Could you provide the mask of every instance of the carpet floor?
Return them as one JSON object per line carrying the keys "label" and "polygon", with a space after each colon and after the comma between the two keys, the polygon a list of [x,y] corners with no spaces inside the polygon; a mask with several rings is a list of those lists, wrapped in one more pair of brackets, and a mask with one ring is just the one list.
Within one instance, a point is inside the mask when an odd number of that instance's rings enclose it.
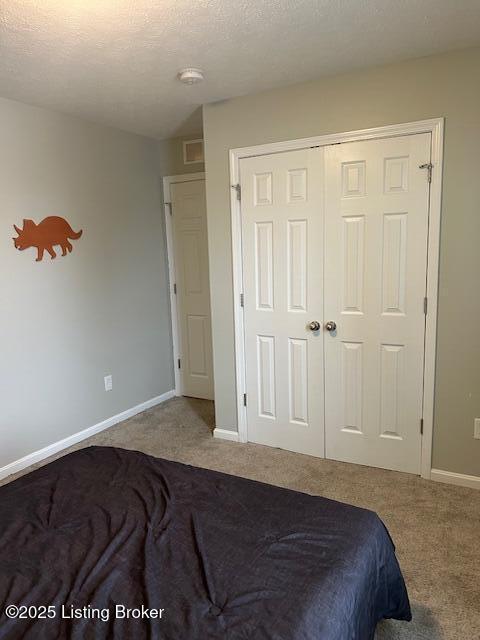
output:
{"label": "carpet floor", "polygon": [[[475,490],[427,481],[411,475],[321,459],[258,445],[234,443],[211,438],[214,416],[212,402],[183,398],[176,398],[121,423],[43,462],[44,464],[73,450],[95,444],[138,450],[148,454],[220,471],[364,507],[377,512],[387,526],[396,545],[398,558],[406,581],[412,605],[413,619],[412,623],[384,621],[377,628],[377,640],[480,640],[480,546],[475,541],[480,539],[480,493]],[[13,480],[17,476],[11,476],[2,482]],[[17,475],[32,471],[32,467]]]}

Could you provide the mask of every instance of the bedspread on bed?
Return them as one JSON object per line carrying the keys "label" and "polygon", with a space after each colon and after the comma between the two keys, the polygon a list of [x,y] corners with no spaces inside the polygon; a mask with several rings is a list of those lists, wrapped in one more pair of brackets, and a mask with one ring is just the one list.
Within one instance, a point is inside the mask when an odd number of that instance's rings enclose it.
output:
{"label": "bedspread on bed", "polygon": [[[377,621],[387,616],[405,620],[411,619],[407,593],[390,538],[381,520],[373,512],[329,500],[148,456],[142,453],[106,447],[90,447],[69,455],[0,488],[0,638],[37,640],[58,638],[91,639],[240,640],[371,640]],[[51,606],[48,619],[35,620],[41,610],[30,609],[35,619],[8,619],[5,606]],[[141,618],[125,617],[128,609],[136,609]],[[145,611],[157,610],[156,620]]]}

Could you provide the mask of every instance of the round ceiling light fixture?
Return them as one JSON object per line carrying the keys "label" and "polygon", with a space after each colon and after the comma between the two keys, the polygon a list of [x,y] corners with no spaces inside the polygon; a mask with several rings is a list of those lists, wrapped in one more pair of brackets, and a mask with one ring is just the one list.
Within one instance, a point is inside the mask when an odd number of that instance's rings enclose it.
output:
{"label": "round ceiling light fixture", "polygon": [[190,84],[195,84],[203,81],[204,77],[203,71],[197,68],[186,68],[181,70],[180,70],[177,77],[182,83],[192,85]]}

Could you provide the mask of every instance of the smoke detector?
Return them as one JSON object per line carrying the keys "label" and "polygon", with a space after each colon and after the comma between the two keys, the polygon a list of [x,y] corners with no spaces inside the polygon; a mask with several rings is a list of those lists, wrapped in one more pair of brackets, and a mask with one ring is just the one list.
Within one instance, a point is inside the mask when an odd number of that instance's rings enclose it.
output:
{"label": "smoke detector", "polygon": [[204,76],[203,71],[199,69],[195,68],[186,68],[179,71],[178,76],[177,76],[180,81],[185,84],[189,84],[189,85],[198,83],[204,80]]}

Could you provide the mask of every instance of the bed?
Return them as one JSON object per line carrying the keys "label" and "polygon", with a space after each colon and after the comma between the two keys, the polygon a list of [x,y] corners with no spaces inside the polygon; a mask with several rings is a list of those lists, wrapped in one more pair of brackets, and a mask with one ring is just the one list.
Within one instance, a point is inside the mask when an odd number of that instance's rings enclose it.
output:
{"label": "bed", "polygon": [[139,452],[107,447],[89,447],[67,455],[0,488],[0,639],[72,639],[253,640],[372,640],[377,622],[382,618],[411,619],[407,593],[392,541],[383,523],[374,512],[334,501],[149,456]]}

